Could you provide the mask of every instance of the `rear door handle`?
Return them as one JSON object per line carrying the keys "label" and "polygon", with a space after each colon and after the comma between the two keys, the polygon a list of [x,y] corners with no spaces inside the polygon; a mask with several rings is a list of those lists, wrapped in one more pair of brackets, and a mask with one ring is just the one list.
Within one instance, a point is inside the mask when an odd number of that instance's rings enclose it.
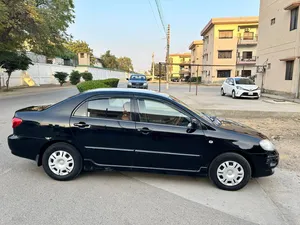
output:
{"label": "rear door handle", "polygon": [[147,135],[151,133],[151,130],[149,128],[145,127],[142,128],[137,130],[140,132],[144,135]]}
{"label": "rear door handle", "polygon": [[74,123],[75,128],[76,127],[83,128],[90,128],[90,125],[85,123],[86,122],[80,122],[78,123]]}

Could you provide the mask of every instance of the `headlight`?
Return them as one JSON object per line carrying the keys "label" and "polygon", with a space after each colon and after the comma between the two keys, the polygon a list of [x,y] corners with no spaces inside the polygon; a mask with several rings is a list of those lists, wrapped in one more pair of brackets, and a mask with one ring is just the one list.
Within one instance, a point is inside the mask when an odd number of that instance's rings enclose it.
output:
{"label": "headlight", "polygon": [[262,140],[261,139],[260,143],[259,143],[262,148],[266,151],[274,151],[275,149],[275,145],[270,141],[266,139]]}
{"label": "headlight", "polygon": [[144,83],[143,86],[147,86],[147,83]]}
{"label": "headlight", "polygon": [[129,83],[127,84],[131,86],[133,84],[131,82],[127,82]]}
{"label": "headlight", "polygon": [[243,88],[239,86],[237,86],[238,91],[239,90],[243,90]]}

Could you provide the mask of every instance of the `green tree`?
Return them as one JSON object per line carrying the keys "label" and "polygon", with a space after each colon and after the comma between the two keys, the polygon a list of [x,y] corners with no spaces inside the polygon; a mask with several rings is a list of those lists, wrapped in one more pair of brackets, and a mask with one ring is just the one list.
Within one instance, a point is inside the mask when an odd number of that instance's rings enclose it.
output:
{"label": "green tree", "polygon": [[[156,63],[154,65],[154,75],[157,76],[159,75],[159,65],[160,64]],[[165,65],[161,65],[161,75],[164,76],[166,75],[166,70]],[[151,69],[149,71],[151,76],[152,74],[152,66],[151,64]]]}
{"label": "green tree", "polygon": [[81,77],[81,73],[80,75],[79,71],[75,71],[73,70],[70,75],[70,83],[73,85],[77,85],[80,81]]}
{"label": "green tree", "polygon": [[71,38],[66,32],[70,23],[73,23],[74,15],[74,7],[73,0],[0,0],[0,50],[8,50],[12,51],[21,50],[30,50],[37,53],[49,56],[55,56],[64,49],[63,43],[64,43]]}
{"label": "green tree", "polygon": [[61,87],[65,82],[66,84],[66,79],[68,75],[68,73],[62,72],[56,72],[54,75],[54,76],[58,81],[60,84]]}
{"label": "green tree", "polygon": [[130,58],[126,57],[121,57],[117,59],[117,60],[119,67],[117,67],[121,70],[128,72],[132,72],[133,70],[132,60]]}
{"label": "green tree", "polygon": [[93,51],[85,41],[79,40],[75,40],[77,41],[71,41],[66,44],[66,48],[77,55],[79,54],[77,53],[89,53],[90,55],[90,59],[91,65],[94,65],[95,63],[95,58],[93,54]]}
{"label": "green tree", "polygon": [[9,83],[11,75],[14,71],[19,70],[27,70],[29,67],[29,65],[33,65],[31,59],[26,56],[25,53],[18,52],[4,51],[0,51],[0,65],[5,71],[8,75],[6,82],[6,86],[7,90],[9,87]]}
{"label": "green tree", "polygon": [[118,69],[119,67],[118,61],[116,56],[115,55],[111,55],[110,50],[107,50],[105,54],[100,57],[101,62],[103,67],[105,68],[114,69]]}

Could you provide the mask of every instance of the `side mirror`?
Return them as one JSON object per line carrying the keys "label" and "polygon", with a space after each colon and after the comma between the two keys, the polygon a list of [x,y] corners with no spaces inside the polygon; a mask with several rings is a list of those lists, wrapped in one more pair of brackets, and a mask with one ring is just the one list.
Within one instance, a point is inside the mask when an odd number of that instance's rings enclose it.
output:
{"label": "side mirror", "polygon": [[126,78],[126,80],[129,80],[129,78]]}
{"label": "side mirror", "polygon": [[187,132],[190,133],[194,132],[195,130],[199,128],[199,122],[195,119],[191,119],[191,121],[188,125],[187,128]]}

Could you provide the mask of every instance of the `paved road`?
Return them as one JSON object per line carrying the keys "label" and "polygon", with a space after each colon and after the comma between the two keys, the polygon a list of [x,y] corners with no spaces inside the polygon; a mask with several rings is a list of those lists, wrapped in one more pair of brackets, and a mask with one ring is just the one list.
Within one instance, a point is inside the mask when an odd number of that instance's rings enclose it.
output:
{"label": "paved road", "polygon": [[228,224],[300,224],[300,219],[299,215],[300,207],[298,199],[300,195],[300,176],[287,170],[277,170],[275,176],[259,179],[253,179],[246,188],[238,192],[227,192],[217,189],[205,178],[126,172],[102,172],[84,173],[78,179],[68,182],[59,182],[52,180],[46,176],[41,168],[36,167],[34,162],[19,158],[11,155],[7,145],[6,138],[11,132],[11,119],[15,110],[29,105],[56,102],[77,93],[74,88],[60,90],[48,91],[44,93],[32,93],[28,95],[0,98],[1,113],[0,118],[0,224],[6,225],[15,224],[96,224]]}

